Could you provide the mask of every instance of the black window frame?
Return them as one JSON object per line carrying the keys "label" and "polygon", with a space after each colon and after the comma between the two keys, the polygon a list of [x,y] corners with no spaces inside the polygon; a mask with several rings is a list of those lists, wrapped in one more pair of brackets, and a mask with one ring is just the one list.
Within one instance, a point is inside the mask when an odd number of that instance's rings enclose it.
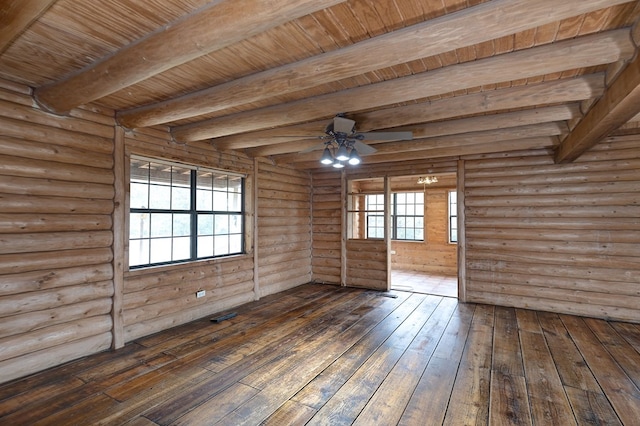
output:
{"label": "black window frame", "polygon": [[[132,214],[149,214],[149,236],[138,238],[132,238],[130,230],[128,237],[129,254],[128,265],[129,270],[135,270],[159,266],[186,263],[217,258],[221,258],[246,254],[245,248],[246,222],[246,176],[235,172],[187,164],[171,161],[135,155],[131,155],[129,165],[129,171],[134,161],[138,161],[190,170],[189,183],[189,209],[129,207],[128,220],[129,229],[131,230]],[[198,249],[198,223],[199,215],[203,215],[236,216],[240,218],[240,232],[216,234],[214,229],[211,236],[240,235],[240,250],[217,255],[198,256]],[[197,201],[198,183],[198,173],[203,171],[227,177],[232,176],[240,179],[240,198],[239,202],[240,210],[216,210],[212,200],[212,209],[199,209]],[[151,244],[155,238],[173,238],[189,236],[189,256],[178,259],[156,262],[151,262]],[[151,219],[153,214],[172,215],[171,237],[151,237]],[[148,241],[148,263],[130,264],[132,241],[144,241]],[[174,215],[189,215],[189,232],[187,236],[175,235],[175,228]],[[159,184],[152,182],[150,174],[148,180],[149,187]],[[129,186],[133,183],[131,175],[129,175]],[[168,186],[172,189],[176,187],[171,182]],[[127,196],[131,203],[131,190]],[[227,198],[230,193],[227,186]]]}

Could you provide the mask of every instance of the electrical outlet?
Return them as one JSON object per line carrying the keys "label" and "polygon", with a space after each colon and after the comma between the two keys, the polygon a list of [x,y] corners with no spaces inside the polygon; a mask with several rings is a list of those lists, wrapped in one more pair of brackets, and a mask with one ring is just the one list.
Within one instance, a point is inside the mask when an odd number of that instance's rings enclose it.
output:
{"label": "electrical outlet", "polygon": [[196,292],[196,298],[200,298],[205,296],[206,292],[205,290],[201,290]]}
{"label": "electrical outlet", "polygon": [[395,250],[391,250],[390,254],[393,255],[397,254],[396,253],[396,251]]}

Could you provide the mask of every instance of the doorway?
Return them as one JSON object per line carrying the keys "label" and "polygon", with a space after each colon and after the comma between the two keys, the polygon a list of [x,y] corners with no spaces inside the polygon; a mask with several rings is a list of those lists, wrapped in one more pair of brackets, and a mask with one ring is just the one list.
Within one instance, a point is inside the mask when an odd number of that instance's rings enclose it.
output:
{"label": "doorway", "polygon": [[389,254],[390,258],[390,288],[399,291],[407,291],[451,297],[458,297],[457,242],[457,208],[456,173],[433,175],[415,175],[390,178],[390,233],[391,237]]}

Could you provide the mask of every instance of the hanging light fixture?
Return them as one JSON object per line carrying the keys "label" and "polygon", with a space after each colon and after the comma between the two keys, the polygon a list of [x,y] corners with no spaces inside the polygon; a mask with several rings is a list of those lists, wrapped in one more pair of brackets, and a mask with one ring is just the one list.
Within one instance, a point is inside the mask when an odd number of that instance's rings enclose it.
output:
{"label": "hanging light fixture", "polygon": [[345,164],[341,161],[336,161],[333,163],[333,167],[336,168],[340,169],[345,167]]}
{"label": "hanging light fixture", "polygon": [[361,163],[361,159],[355,147],[354,146],[351,150],[349,157],[348,162],[350,165],[357,165]]}
{"label": "hanging light fixture", "polygon": [[323,154],[320,161],[322,164],[329,165],[334,163],[334,161],[333,156],[329,147],[330,143],[329,145],[328,143],[323,152]]}
{"label": "hanging light fixture", "polygon": [[428,184],[437,183],[438,181],[437,177],[435,176],[428,176],[424,177],[419,177],[419,178],[417,182],[419,184]]}
{"label": "hanging light fixture", "polygon": [[338,149],[336,153],[336,160],[343,161],[347,161],[349,158],[348,147],[347,149],[346,141],[338,141]]}

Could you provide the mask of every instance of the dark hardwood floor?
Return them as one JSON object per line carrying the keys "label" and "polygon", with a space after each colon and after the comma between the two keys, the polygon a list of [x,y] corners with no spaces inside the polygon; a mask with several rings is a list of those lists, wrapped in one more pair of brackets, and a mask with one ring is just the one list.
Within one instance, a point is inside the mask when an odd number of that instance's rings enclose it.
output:
{"label": "dark hardwood floor", "polygon": [[102,353],[0,386],[0,425],[77,425],[110,424],[117,425],[310,424],[406,425],[529,424],[563,425],[578,424],[640,424],[640,325],[482,305],[459,303],[453,298],[400,291],[387,293],[319,285],[307,285],[237,308],[237,317],[216,324],[207,318],[135,341],[119,351]]}

